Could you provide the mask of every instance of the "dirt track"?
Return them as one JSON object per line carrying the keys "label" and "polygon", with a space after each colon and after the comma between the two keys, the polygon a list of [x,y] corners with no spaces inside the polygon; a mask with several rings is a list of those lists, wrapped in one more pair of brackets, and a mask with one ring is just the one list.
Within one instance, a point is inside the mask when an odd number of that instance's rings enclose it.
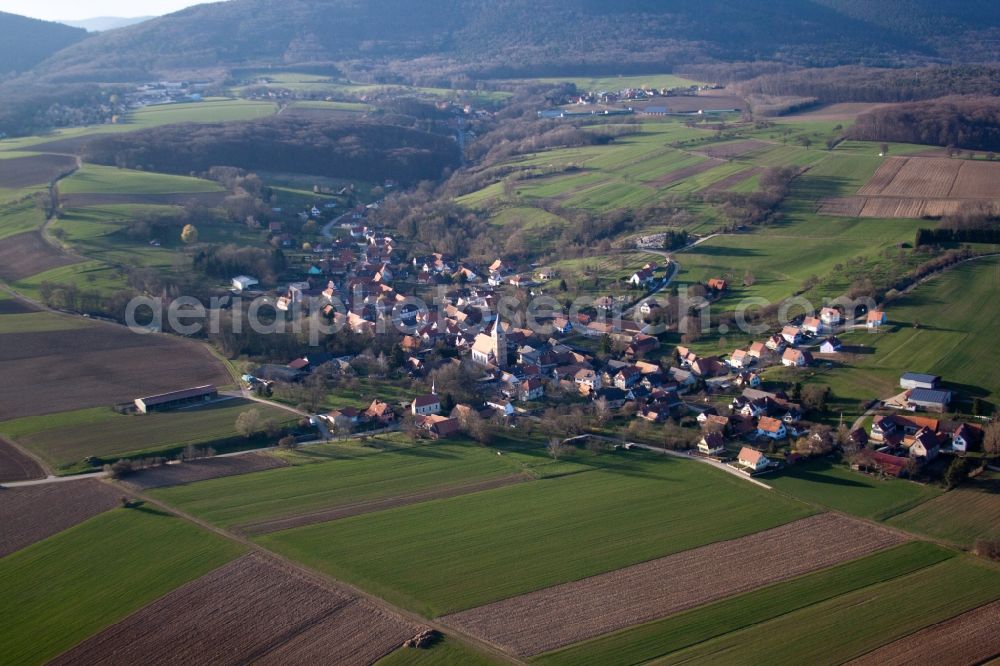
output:
{"label": "dirt track", "polygon": [[285,462],[279,458],[270,455],[249,453],[242,455],[196,460],[179,464],[164,465],[142,471],[128,478],[127,483],[141,490],[185,484],[211,479],[244,474],[288,466]]}
{"label": "dirt track", "polygon": [[0,159],[0,188],[16,189],[36,185],[44,185],[73,170],[77,165],[76,159],[67,155],[35,155],[30,156],[6,159]]}
{"label": "dirt track", "polygon": [[905,538],[897,532],[835,514],[822,514],[734,540],[720,542],[612,572],[534,592],[441,618],[443,622],[519,656],[530,656],[672,614],[865,555],[903,542]]}
{"label": "dirt track", "polygon": [[43,478],[47,475],[39,464],[29,456],[23,453],[10,443],[0,438],[0,483],[18,481],[22,481]]}
{"label": "dirt track", "polygon": [[407,495],[376,499],[313,513],[240,525],[235,528],[239,532],[251,535],[264,534],[348,517],[431,500],[447,498],[501,487],[525,481],[531,478],[523,474],[515,474],[498,478],[437,488]]}
{"label": "dirt track", "polygon": [[423,629],[355,597],[325,588],[271,559],[251,553],[172,592],[51,661],[55,664],[245,664],[251,662],[281,664],[371,664]]}
{"label": "dirt track", "polygon": [[0,240],[0,279],[7,281],[17,281],[58,267],[79,263],[79,259],[63,254],[44,241],[38,232],[26,232]]}
{"label": "dirt track", "polygon": [[113,404],[146,395],[206,384],[227,385],[233,381],[224,366],[202,345],[166,335],[138,335],[121,326],[91,321],[87,326],[72,330],[0,334],[0,398],[0,420]]}
{"label": "dirt track", "polygon": [[95,480],[83,480],[15,488],[0,489],[0,557],[53,535],[96,515],[112,508],[118,504],[121,493],[112,487]]}
{"label": "dirt track", "polygon": [[970,666],[985,662],[1000,655],[1000,601],[996,601],[946,621],[929,627],[884,646],[850,662],[850,666],[905,666],[909,664],[947,664],[951,666]]}

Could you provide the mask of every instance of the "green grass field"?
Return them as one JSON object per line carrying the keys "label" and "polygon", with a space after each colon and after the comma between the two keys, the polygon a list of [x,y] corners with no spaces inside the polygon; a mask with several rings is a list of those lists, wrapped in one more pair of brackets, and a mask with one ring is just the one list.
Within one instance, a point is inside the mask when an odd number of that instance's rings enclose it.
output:
{"label": "green grass field", "polygon": [[642,663],[745,628],[756,625],[834,598],[909,574],[954,556],[952,552],[924,542],[914,542],[827,569],[726,599],[646,624],[630,628],[533,658],[532,663],[550,665],[573,664],[601,666]]}
{"label": "green grass field", "polygon": [[161,194],[219,192],[223,189],[218,183],[196,178],[86,164],[71,176],[61,181],[59,187],[61,194],[80,194],[84,193],[107,194]]}
{"label": "green grass field", "polygon": [[[101,458],[132,457],[140,455],[155,455],[192,445],[203,446],[238,438],[235,428],[235,420],[240,413],[252,408],[257,409],[265,419],[270,418],[281,424],[297,421],[295,415],[283,410],[238,399],[218,402],[205,407],[141,415],[120,415],[107,409],[108,418],[98,417],[93,409],[74,413],[82,416],[82,422],[69,423],[21,435],[19,442],[55,468],[71,466],[90,456]],[[6,424],[0,424],[0,431],[6,431]]]}
{"label": "green grass field", "polygon": [[263,536],[259,540],[264,545],[403,606],[435,616],[619,568],[719,540],[730,539],[809,515],[812,509],[696,463],[608,453],[599,460],[602,469],[385,511]]}
{"label": "green grass field", "polygon": [[977,539],[1000,540],[1000,474],[987,472],[964,485],[890,519],[889,524],[915,533],[950,542],[963,547],[971,547]]}
{"label": "green grass field", "polygon": [[934,498],[941,492],[929,486],[898,479],[879,480],[822,460],[806,462],[786,467],[778,473],[768,476],[767,483],[779,491],[803,500],[862,517],[879,520],[884,520]]}
{"label": "green grass field", "polygon": [[653,662],[659,664],[696,663],[725,664],[780,663],[839,664],[866,653],[884,644],[992,601],[1000,597],[1000,569],[994,564],[960,556],[902,577],[852,592],[694,646]]}
{"label": "green grass field", "polygon": [[374,499],[403,496],[411,493],[466,481],[481,480],[512,474],[521,470],[517,464],[477,445],[458,443],[436,443],[422,446],[394,447],[382,452],[354,453],[343,447],[333,455],[342,456],[327,461],[224,478],[151,491],[155,497],[211,522],[225,526],[306,513]]}
{"label": "green grass field", "polygon": [[3,582],[5,617],[0,626],[0,641],[4,663],[29,664],[42,663],[183,584],[211,571],[238,556],[242,551],[241,547],[216,537],[176,518],[152,509],[134,508],[113,510],[38,543],[0,559],[0,578]]}
{"label": "green grass field", "polygon": [[78,329],[86,326],[86,322],[72,317],[42,311],[25,313],[0,315],[0,334],[12,333],[47,332]]}
{"label": "green grass field", "polygon": [[576,85],[579,90],[586,91],[615,91],[627,88],[664,88],[685,87],[700,83],[670,74],[652,74],[650,75],[582,78],[566,77],[555,77],[524,79],[517,80],[532,83],[549,83],[556,84],[568,82]]}
{"label": "green grass field", "polygon": [[32,200],[26,200],[0,205],[0,240],[18,234],[40,228],[44,222],[44,213],[38,209]]}

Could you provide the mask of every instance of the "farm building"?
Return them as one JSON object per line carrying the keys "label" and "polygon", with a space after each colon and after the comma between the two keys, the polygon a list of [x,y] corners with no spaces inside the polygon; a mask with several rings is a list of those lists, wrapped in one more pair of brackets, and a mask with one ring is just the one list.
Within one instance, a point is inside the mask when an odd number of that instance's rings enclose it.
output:
{"label": "farm building", "polygon": [[206,385],[162,394],[134,399],[134,403],[138,411],[143,414],[153,411],[164,411],[212,400],[218,397],[218,391],[214,385]]}
{"label": "farm building", "polygon": [[945,412],[952,398],[951,391],[921,388],[917,388],[912,390],[907,398],[907,405],[912,409],[923,409],[928,411],[941,412]]}
{"label": "farm building", "polygon": [[824,325],[830,327],[835,326],[841,323],[841,312],[835,308],[825,307],[820,310],[820,319]]}
{"label": "farm building", "polygon": [[928,374],[912,373],[907,372],[902,375],[900,381],[900,387],[906,389],[936,389],[940,380],[940,377]]}
{"label": "farm building", "polygon": [[707,285],[709,289],[720,292],[725,291],[728,287],[728,283],[725,279],[719,278],[713,278],[708,280]]}
{"label": "farm building", "polygon": [[252,277],[243,275],[232,278],[232,283],[233,289],[239,292],[243,292],[251,287],[259,284],[258,280]]}

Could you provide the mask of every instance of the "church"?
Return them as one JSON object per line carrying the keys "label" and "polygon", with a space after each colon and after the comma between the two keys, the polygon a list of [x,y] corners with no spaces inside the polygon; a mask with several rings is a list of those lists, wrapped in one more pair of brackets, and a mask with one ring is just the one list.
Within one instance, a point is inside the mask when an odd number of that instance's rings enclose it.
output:
{"label": "church", "polygon": [[495,367],[503,370],[507,365],[507,345],[506,338],[499,316],[494,324],[491,334],[481,333],[476,336],[471,352],[473,363],[485,367]]}

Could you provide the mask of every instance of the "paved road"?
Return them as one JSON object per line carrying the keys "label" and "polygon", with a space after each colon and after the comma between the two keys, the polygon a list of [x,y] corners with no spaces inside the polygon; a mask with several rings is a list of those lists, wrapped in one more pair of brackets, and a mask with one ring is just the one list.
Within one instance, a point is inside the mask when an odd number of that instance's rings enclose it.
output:
{"label": "paved road", "polygon": [[707,458],[692,455],[687,452],[682,452],[634,442],[625,441],[601,435],[585,434],[566,439],[563,443],[568,443],[593,438],[611,442],[624,444],[632,447],[670,456],[704,463],[768,490],[772,489],[770,486],[743,473],[726,464]]}

